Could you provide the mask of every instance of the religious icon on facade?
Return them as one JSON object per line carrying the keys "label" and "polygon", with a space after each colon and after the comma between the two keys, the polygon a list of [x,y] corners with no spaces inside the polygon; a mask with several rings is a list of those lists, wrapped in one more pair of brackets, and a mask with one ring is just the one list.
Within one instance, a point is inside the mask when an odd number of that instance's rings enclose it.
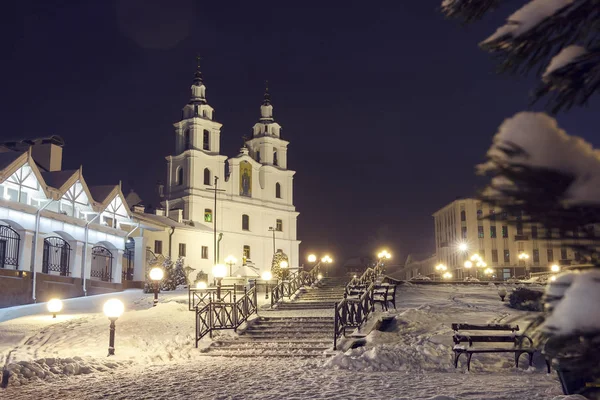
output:
{"label": "religious icon on facade", "polygon": [[240,163],[240,196],[252,197],[252,167],[250,163],[246,161]]}

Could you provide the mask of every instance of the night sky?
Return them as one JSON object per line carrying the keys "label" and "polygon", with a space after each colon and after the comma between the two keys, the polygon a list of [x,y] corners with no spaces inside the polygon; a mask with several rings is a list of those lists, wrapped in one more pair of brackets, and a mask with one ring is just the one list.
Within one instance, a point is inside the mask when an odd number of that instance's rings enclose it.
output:
{"label": "night sky", "polygon": [[[369,3],[345,1],[295,2],[244,1],[238,2],[175,0],[38,1],[16,0],[3,3],[0,42],[2,46],[0,106],[2,121],[2,141],[59,134],[66,140],[63,169],[82,167],[89,185],[123,182],[125,195],[132,187],[149,203],[156,203],[156,180],[165,179],[166,156],[174,152],[174,127],[188,98],[197,57],[199,53],[210,105],[216,109],[216,120],[224,124],[221,137],[221,153],[234,157],[259,116],[265,80],[269,80],[276,121],[283,126],[282,137],[289,141],[288,168],[295,170],[295,205],[299,212],[298,231],[302,253],[328,250],[336,260],[373,253],[379,246],[387,246],[400,262],[411,252],[434,252],[432,212],[459,196],[469,196],[486,181],[476,177],[473,166],[482,161],[493,135],[503,119],[527,108],[529,91],[535,86],[535,76],[523,78],[495,74],[496,63],[476,46],[504,21],[512,9],[501,9],[475,25],[465,27],[443,18],[438,9],[441,0],[406,0]],[[596,102],[588,108],[559,115],[560,126],[593,142],[592,129],[600,124]]]}

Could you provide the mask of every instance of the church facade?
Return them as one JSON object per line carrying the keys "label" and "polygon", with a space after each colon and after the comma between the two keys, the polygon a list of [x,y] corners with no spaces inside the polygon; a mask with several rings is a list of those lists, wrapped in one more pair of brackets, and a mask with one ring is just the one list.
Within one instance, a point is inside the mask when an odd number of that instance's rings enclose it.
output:
{"label": "church facade", "polygon": [[135,217],[165,228],[142,232],[146,246],[156,254],[185,257],[185,265],[211,275],[213,264],[225,264],[227,256],[232,256],[238,261],[228,269],[233,277],[244,265],[252,265],[260,272],[270,269],[273,255],[276,251],[282,251],[288,256],[291,269],[299,266],[299,243],[296,235],[298,214],[293,203],[293,178],[295,171],[287,169],[287,148],[289,143],[281,138],[281,126],[274,120],[272,103],[267,89],[260,110],[260,117],[254,125],[252,138],[247,139],[237,155],[230,158],[220,153],[221,123],[214,119],[214,109],[208,104],[203,76],[198,68],[192,82],[190,101],[183,107],[181,120],[174,123],[175,153],[167,157],[167,180],[162,194],[164,210],[162,216],[141,213],[134,209]]}

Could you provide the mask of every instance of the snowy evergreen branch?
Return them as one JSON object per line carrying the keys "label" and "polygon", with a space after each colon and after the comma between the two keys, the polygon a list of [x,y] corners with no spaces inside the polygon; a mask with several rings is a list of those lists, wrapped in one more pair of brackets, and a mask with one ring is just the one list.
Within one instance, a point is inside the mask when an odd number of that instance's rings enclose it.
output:
{"label": "snowy evergreen branch", "polygon": [[547,104],[553,113],[556,113],[562,109],[570,109],[573,105],[581,106],[586,104],[591,96],[600,90],[600,47],[588,50],[587,53],[582,55],[564,66],[544,75],[542,82],[535,91],[534,98],[538,99],[548,95],[550,98]]}
{"label": "snowy evergreen branch", "polygon": [[467,24],[480,19],[488,12],[498,7],[502,0],[444,0],[441,7],[443,13],[449,18],[455,18],[463,21],[462,23]]}
{"label": "snowy evergreen branch", "polygon": [[[600,79],[600,12],[600,0],[530,0],[510,16],[505,24],[497,29],[495,33],[480,43],[480,47],[491,54],[498,62],[498,72],[524,74],[533,71],[544,80],[533,93],[533,103],[545,97],[548,101],[547,107],[553,113],[568,109],[574,105],[585,105],[590,97],[598,91]],[[481,18],[485,13],[499,6],[502,0],[443,0],[441,7],[442,11],[447,17],[460,19],[466,24]],[[549,65],[567,49],[576,45],[589,50],[586,55],[582,55],[552,72],[546,73]]]}

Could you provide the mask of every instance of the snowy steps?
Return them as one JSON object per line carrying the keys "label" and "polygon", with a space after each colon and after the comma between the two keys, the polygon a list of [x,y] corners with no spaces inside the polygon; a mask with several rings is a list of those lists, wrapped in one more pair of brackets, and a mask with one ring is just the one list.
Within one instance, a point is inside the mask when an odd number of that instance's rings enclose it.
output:
{"label": "snowy steps", "polygon": [[206,356],[241,357],[322,357],[332,346],[333,319],[326,317],[261,317],[251,322],[249,326],[235,338],[220,340],[216,339],[206,352]]}

